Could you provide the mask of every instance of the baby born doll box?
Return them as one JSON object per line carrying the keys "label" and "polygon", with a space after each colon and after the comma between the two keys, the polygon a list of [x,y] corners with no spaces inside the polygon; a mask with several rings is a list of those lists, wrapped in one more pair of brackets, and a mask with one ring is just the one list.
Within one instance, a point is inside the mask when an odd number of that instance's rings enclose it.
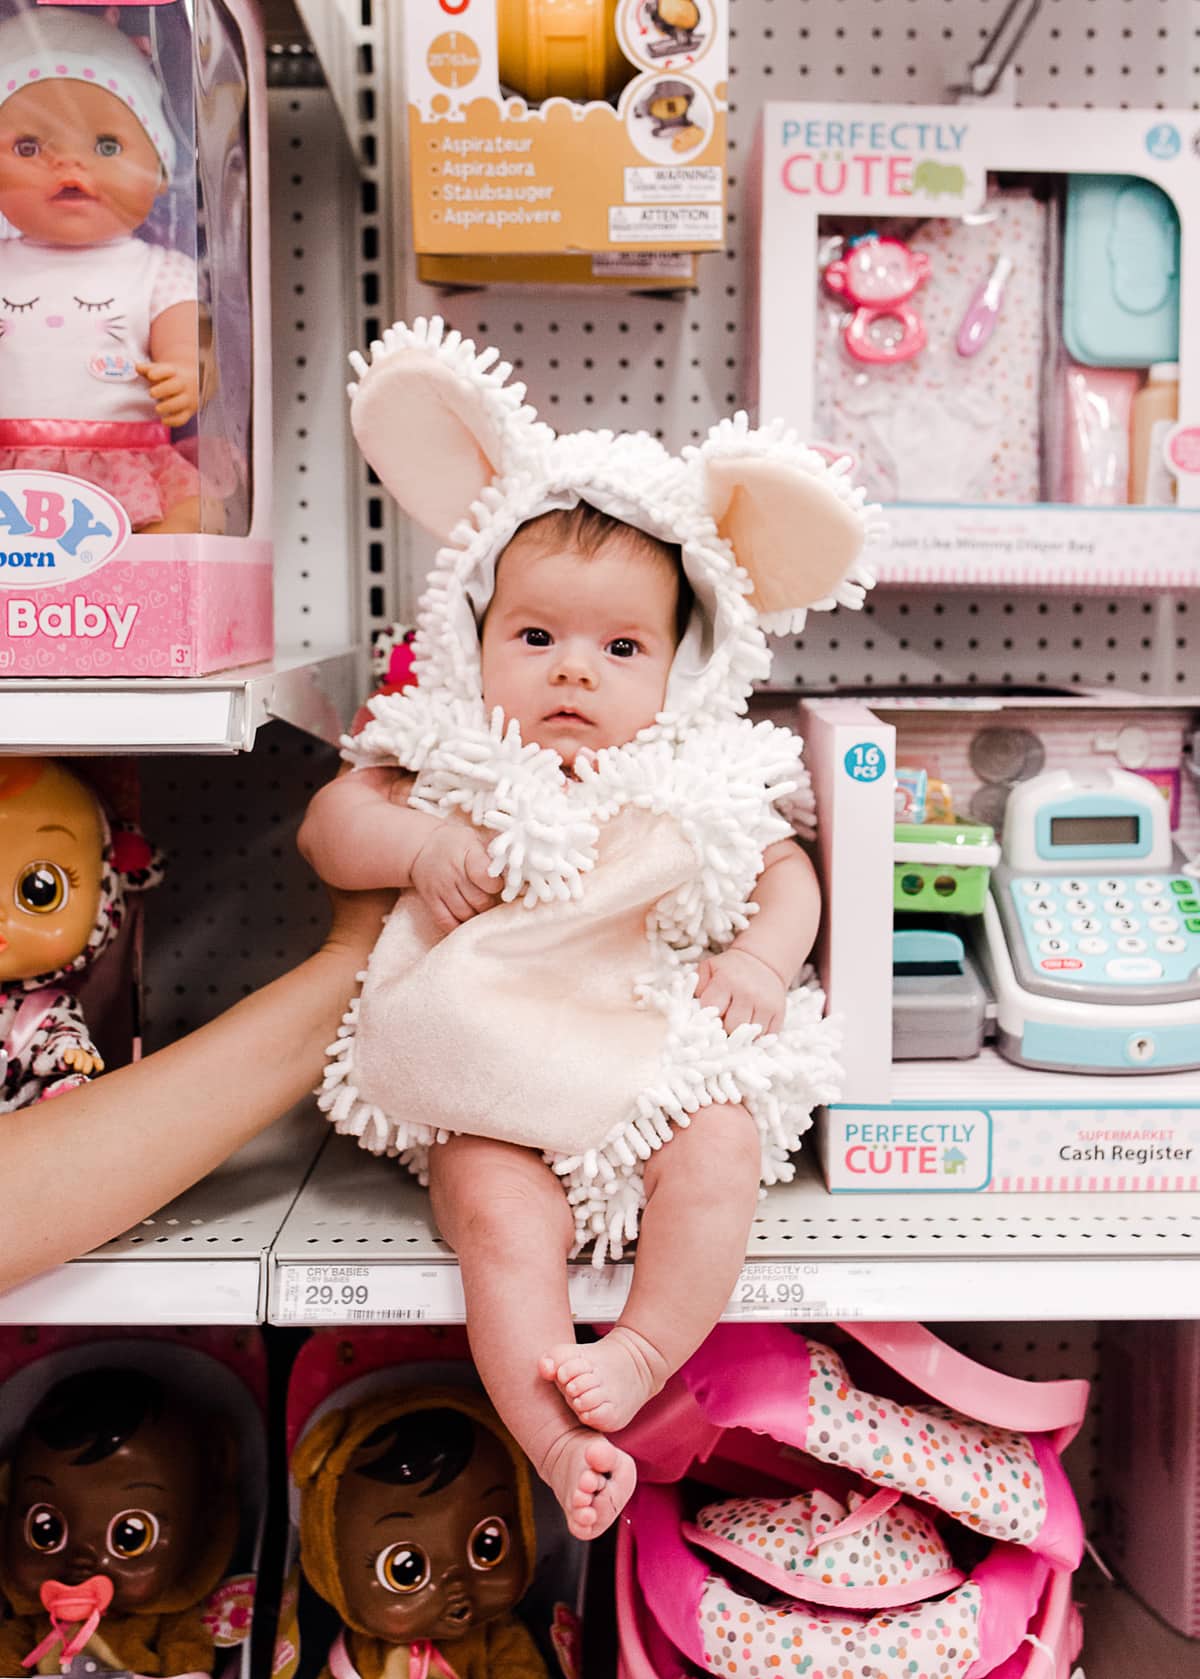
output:
{"label": "baby born doll box", "polygon": [[265,96],[261,35],[250,0],[174,0],[102,8],[0,0],[0,676],[190,676],[268,658],[272,650],[272,558],[269,538],[270,376],[266,273]]}

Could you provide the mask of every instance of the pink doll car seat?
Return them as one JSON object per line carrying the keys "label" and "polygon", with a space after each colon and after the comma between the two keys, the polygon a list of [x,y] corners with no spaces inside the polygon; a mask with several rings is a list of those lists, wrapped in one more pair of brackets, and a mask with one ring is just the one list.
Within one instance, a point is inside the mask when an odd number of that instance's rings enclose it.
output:
{"label": "pink doll car seat", "polygon": [[619,1439],[638,1462],[639,1484],[617,1538],[618,1679],[687,1679],[714,1672],[736,1679],[842,1679],[1067,1679],[1082,1640],[1070,1586],[1083,1549],[1082,1523],[1059,1456],[1083,1422],[1088,1390],[1084,1381],[1029,1383],[997,1374],[957,1353],[920,1326],[847,1323],[841,1328],[873,1355],[856,1381],[839,1352],[780,1325],[721,1326]]}

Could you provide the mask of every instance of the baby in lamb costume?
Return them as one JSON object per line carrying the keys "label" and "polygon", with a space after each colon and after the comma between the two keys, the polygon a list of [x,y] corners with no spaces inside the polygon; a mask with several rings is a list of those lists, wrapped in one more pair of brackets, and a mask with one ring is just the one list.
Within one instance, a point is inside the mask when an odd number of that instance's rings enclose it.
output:
{"label": "baby in lamb costume", "polygon": [[[593,1538],[613,1520],[633,1489],[633,1463],[611,1438],[696,1348],[725,1308],[741,1265],[760,1187],[785,1180],[812,1107],[837,1094],[836,1037],[813,985],[797,983],[820,919],[817,880],[787,817],[812,813],[798,738],[745,716],[752,685],[770,670],[765,630],[798,632],[807,608],[860,604],[869,579],[856,565],[872,516],[843,474],[778,426],[755,430],[739,415],[675,458],[647,434],[556,434],[536,419],[508,368],[435,320],[391,328],[351,386],[353,427],[363,453],[404,511],[444,541],[421,603],[412,688],[371,702],[372,720],[345,745],[353,769],[317,796],[300,837],[304,853],[334,886],[401,888],[330,1061],[321,1104],[336,1127],[428,1181],[438,1224],[460,1259],[473,1352],[494,1406],[560,1500],[574,1533]],[[590,1242],[597,1265],[618,1257],[641,1225],[632,1285],[621,1319],[598,1344],[575,1345],[565,1261]]]}

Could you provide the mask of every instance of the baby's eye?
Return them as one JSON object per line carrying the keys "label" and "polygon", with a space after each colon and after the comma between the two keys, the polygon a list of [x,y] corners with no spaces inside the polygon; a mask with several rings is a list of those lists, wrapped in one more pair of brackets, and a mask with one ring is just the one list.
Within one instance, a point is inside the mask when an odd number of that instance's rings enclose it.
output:
{"label": "baby's eye", "polygon": [[21,136],[13,143],[13,151],[18,157],[29,159],[37,157],[40,153],[40,144],[33,136]]}
{"label": "baby's eye", "polygon": [[123,149],[119,140],[114,135],[99,135],[94,148],[97,155],[106,158],[112,158],[120,155]]}
{"label": "baby's eye", "polygon": [[607,651],[617,658],[627,659],[635,656],[640,649],[639,643],[631,638],[625,637],[615,638],[607,644]]}
{"label": "baby's eye", "polygon": [[547,647],[552,645],[552,638],[549,632],[539,627],[530,627],[522,630],[520,638],[526,645],[533,647]]}
{"label": "baby's eye", "polygon": [[431,1567],[428,1557],[422,1548],[415,1544],[397,1543],[379,1553],[375,1560],[376,1578],[387,1591],[403,1596],[410,1595],[422,1589],[431,1579]]}

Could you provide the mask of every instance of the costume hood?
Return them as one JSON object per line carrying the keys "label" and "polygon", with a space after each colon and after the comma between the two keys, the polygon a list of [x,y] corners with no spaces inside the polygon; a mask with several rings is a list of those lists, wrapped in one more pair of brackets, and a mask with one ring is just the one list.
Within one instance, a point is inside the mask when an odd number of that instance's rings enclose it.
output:
{"label": "costume hood", "polygon": [[312,1587],[336,1610],[346,1627],[371,1637],[375,1635],[351,1616],[341,1581],[336,1554],[335,1510],[340,1481],[356,1451],[376,1429],[403,1416],[439,1407],[462,1413],[501,1443],[512,1462],[525,1564],[521,1595],[529,1588],[536,1557],[536,1540],[529,1464],[486,1400],[462,1389],[420,1388],[376,1396],[343,1410],[326,1413],[313,1424],[298,1443],[292,1455],[291,1474],[300,1494],[301,1566]]}
{"label": "costume hood", "polygon": [[[743,412],[712,427],[703,442],[674,457],[648,433],[580,432],[558,436],[536,416],[496,349],[479,350],[436,318],[392,326],[371,348],[369,364],[357,351],[349,358],[359,377],[350,387],[352,426],[362,453],[406,514],[444,541],[421,601],[413,649],[416,692],[393,699],[388,721],[400,715],[452,711],[459,727],[483,724],[478,626],[493,591],[497,558],[520,524],[552,509],[568,509],[582,501],[663,541],[679,545],[696,604],[674,659],[663,712],[643,737],[675,737],[697,723],[717,723],[743,714],[753,685],[770,672],[766,633],[799,633],[808,610],[860,605],[872,581],[859,556],[875,525],[875,511],[848,479],[848,462],[829,463],[779,422],[754,429]],[[367,725],[358,761],[373,761],[371,726]],[[413,730],[412,748],[418,759],[429,727]]]}

